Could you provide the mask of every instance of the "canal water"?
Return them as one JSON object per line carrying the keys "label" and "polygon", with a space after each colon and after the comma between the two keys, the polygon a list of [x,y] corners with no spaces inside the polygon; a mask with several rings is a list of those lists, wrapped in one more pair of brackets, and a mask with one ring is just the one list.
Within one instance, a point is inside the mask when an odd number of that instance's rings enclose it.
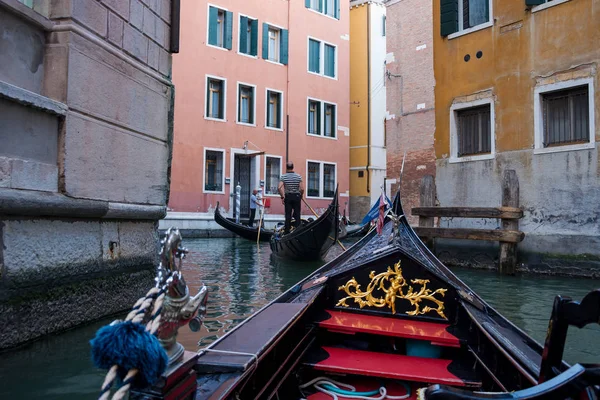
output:
{"label": "canal water", "polygon": [[[184,275],[194,294],[203,282],[210,290],[207,315],[201,332],[193,333],[186,327],[180,330],[179,341],[190,351],[207,345],[230,330],[241,321],[320,266],[324,262],[306,263],[285,262],[271,257],[268,244],[257,245],[242,239],[185,239],[190,252],[184,263]],[[105,372],[97,370],[91,365],[89,342],[98,328],[110,322],[111,318],[58,335],[50,336],[13,352],[0,354],[0,399],[96,399]],[[544,340],[553,299],[557,293],[580,299],[589,291],[600,285],[599,281],[531,276],[511,277],[499,276],[494,272],[457,269],[455,273],[501,313],[540,342]],[[595,326],[580,330],[572,329],[569,334],[565,357],[570,362],[598,362],[600,330]],[[334,247],[327,256],[327,261],[339,254],[340,248]]]}

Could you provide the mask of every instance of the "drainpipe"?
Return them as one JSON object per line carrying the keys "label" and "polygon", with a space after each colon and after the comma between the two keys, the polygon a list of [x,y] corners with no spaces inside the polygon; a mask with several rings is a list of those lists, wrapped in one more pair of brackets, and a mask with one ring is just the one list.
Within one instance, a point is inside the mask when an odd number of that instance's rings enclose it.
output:
{"label": "drainpipe", "polygon": [[[289,91],[289,48],[290,50],[289,42],[289,38],[288,41],[288,65],[286,65],[286,93],[284,99],[287,95],[286,108],[286,165],[289,160],[289,130],[290,132],[289,123],[289,104],[290,100]],[[287,21],[288,34],[288,38],[290,37],[290,8],[291,0],[288,0]]]}
{"label": "drainpipe", "polygon": [[367,193],[370,193],[370,171],[369,171],[371,155],[370,153],[371,147],[371,74],[371,65],[370,36],[371,32],[370,30],[371,20],[370,22],[371,14],[371,8],[370,4],[367,4],[367,56],[368,64],[367,68],[368,72],[367,82],[368,90],[368,101],[367,108],[368,112],[367,147],[367,164],[366,168],[367,180]]}

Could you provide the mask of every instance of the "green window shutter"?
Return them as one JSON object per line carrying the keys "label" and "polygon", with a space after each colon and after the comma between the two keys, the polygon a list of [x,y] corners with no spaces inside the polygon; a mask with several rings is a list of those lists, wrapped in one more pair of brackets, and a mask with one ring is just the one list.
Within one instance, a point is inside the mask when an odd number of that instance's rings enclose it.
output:
{"label": "green window shutter", "polygon": [[226,11],[225,16],[225,40],[224,47],[227,49],[231,50],[232,48],[232,39],[233,17],[233,12]]}
{"label": "green window shutter", "polygon": [[322,104],[321,102],[317,102],[317,126],[316,133],[320,135],[321,133],[321,127],[322,123],[321,118],[321,112]]}
{"label": "green window shutter", "polygon": [[440,0],[441,10],[441,36],[447,36],[458,31],[458,0]]}
{"label": "green window shutter", "polygon": [[250,37],[251,43],[251,55],[256,56],[257,56],[258,36],[258,20],[252,20],[251,27],[251,39]]}
{"label": "green window shutter", "polygon": [[338,19],[340,18],[340,0],[334,0],[334,10],[335,14],[334,17]]}
{"label": "green window shutter", "polygon": [[276,109],[277,117],[277,122],[276,127],[280,129],[282,128],[282,108],[283,110],[282,98],[281,94],[277,94],[277,100],[278,98],[277,105],[277,111]]}
{"label": "green window shutter", "polygon": [[545,0],[527,0],[525,1],[527,6],[533,6],[543,4],[547,1]]}
{"label": "green window shutter", "polygon": [[310,39],[309,42],[309,71],[316,73],[320,73],[320,42]]}
{"label": "green window shutter", "polygon": [[217,27],[218,13],[218,9],[214,7],[210,6],[209,9],[209,37],[208,41],[210,45],[217,45]]}
{"label": "green window shutter", "polygon": [[288,63],[288,44],[289,40],[288,35],[288,30],[284,29],[283,28],[280,32],[281,35],[280,40],[280,61],[282,64],[287,65]]}
{"label": "green window shutter", "polygon": [[242,53],[246,53],[247,43],[248,40],[251,40],[251,38],[248,38],[247,31],[248,22],[248,18],[243,16],[240,17],[239,36],[239,51]]}
{"label": "green window shutter", "polygon": [[335,77],[335,47],[329,45],[325,45],[324,52],[325,57],[324,62],[325,66],[324,67],[324,74],[330,77]]}
{"label": "green window shutter", "polygon": [[310,6],[311,0],[305,0],[305,6],[306,8],[310,8]]}
{"label": "green window shutter", "polygon": [[323,0],[319,0],[318,6],[318,10],[319,12],[323,12]]}
{"label": "green window shutter", "polygon": [[266,60],[268,59],[268,31],[269,27],[267,23],[263,23],[262,47],[262,58]]}

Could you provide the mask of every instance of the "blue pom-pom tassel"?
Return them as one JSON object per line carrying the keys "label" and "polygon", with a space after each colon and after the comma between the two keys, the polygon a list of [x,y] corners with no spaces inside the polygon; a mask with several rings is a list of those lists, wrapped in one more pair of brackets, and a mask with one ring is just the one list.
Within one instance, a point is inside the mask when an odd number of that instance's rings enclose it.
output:
{"label": "blue pom-pom tassel", "polygon": [[168,356],[156,337],[145,330],[143,325],[129,321],[125,321],[100,328],[90,343],[92,347],[92,359],[97,368],[109,369],[115,364],[121,367],[119,371],[119,377],[123,379],[127,371],[134,368],[139,370],[137,383],[141,386],[152,385],[166,369],[168,362]]}

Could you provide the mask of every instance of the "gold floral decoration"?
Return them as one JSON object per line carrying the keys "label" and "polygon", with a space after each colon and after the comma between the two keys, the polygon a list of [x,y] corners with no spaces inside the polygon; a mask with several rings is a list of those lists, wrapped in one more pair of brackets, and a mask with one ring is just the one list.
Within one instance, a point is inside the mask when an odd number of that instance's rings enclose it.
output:
{"label": "gold floral decoration", "polygon": [[[340,286],[337,290],[343,290],[349,295],[337,302],[336,306],[350,307],[345,301],[352,299],[362,308],[366,306],[384,308],[382,307],[390,307],[394,315],[396,311],[395,305],[396,299],[408,300],[415,309],[405,314],[412,316],[428,314],[431,311],[435,311],[442,318],[447,319],[444,313],[444,302],[434,296],[438,294],[444,297],[447,289],[437,289],[433,291],[427,287],[429,279],[412,279],[411,283],[415,285],[422,285],[418,291],[408,284],[403,276],[399,261],[394,265],[394,269],[388,266],[387,271],[379,274],[375,275],[375,271],[371,271],[369,277],[371,281],[364,292],[360,288],[361,286],[354,277],[348,281],[345,285]],[[427,305],[422,307],[422,300],[430,301],[438,307],[431,307]],[[379,290],[385,294],[383,297],[375,297],[372,292]],[[390,284],[386,287],[386,283]]]}

